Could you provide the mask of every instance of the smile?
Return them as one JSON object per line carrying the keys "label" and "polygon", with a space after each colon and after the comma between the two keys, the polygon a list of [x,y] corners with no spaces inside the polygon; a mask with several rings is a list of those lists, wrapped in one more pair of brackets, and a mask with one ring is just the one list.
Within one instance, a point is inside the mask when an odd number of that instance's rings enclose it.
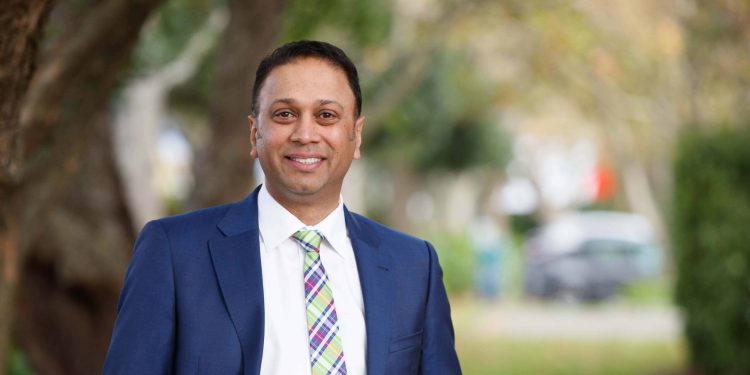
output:
{"label": "smile", "polygon": [[323,159],[319,158],[298,158],[290,157],[291,160],[302,164],[309,165],[315,164],[320,162]]}

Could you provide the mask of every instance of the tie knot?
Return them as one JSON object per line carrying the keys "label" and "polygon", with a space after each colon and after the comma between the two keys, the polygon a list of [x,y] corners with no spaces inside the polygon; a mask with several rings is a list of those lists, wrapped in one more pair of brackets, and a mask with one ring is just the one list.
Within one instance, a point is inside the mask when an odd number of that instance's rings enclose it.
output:
{"label": "tie knot", "polygon": [[306,251],[311,251],[318,252],[320,244],[323,238],[322,234],[316,230],[301,230],[296,232],[292,237],[299,242]]}

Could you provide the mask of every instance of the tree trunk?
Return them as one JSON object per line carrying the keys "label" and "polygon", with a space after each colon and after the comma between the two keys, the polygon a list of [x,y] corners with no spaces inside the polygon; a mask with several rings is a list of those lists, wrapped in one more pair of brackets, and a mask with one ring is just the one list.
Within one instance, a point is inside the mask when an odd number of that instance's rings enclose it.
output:
{"label": "tree trunk", "polygon": [[[24,287],[17,297],[19,304],[15,321],[4,328],[12,327],[33,368],[40,373],[99,373],[114,316],[115,303],[133,234],[122,205],[122,196],[111,172],[111,148],[100,142],[109,135],[107,112],[108,104],[126,65],[147,16],[160,4],[162,0],[110,0],[96,2],[84,8],[78,22],[68,24],[49,45],[48,56],[33,79],[21,111],[22,137],[22,180],[19,187],[3,197],[4,207],[10,207],[3,217],[13,219],[11,230],[1,236],[14,241],[15,261],[22,268],[14,274]],[[12,288],[2,296],[12,296],[16,291]],[[7,331],[0,331],[0,338],[9,335]],[[13,309],[12,302],[2,308]]]}
{"label": "tree trunk", "polygon": [[20,140],[19,111],[30,81],[34,72],[36,52],[51,5],[51,0],[9,0],[0,11],[0,22],[3,26],[0,36],[0,100],[0,182],[4,185],[8,183],[17,182],[20,162]]}
{"label": "tree trunk", "polygon": [[212,133],[207,144],[199,150],[195,166],[195,187],[188,206],[192,208],[203,207],[243,199],[253,186],[253,161],[250,155],[249,126],[247,118],[251,111],[251,95],[255,69],[260,61],[275,45],[282,21],[285,1],[279,0],[230,0],[230,19],[217,60],[215,90],[211,107]]}
{"label": "tree trunk", "polygon": [[19,188],[21,157],[21,130],[19,118],[20,109],[35,68],[36,53],[52,2],[48,0],[10,0],[5,3],[0,11],[0,24],[4,25],[0,31],[0,374],[4,374],[7,368],[7,356],[10,350],[11,328],[13,324],[17,287],[20,273],[19,234],[19,225],[10,198]]}
{"label": "tree trunk", "polygon": [[0,268],[0,317],[0,374],[4,374],[8,366],[7,360],[10,349],[11,329],[15,311],[15,301],[19,270],[17,238],[16,237],[18,231],[17,224],[6,208],[7,207],[3,207],[0,219]]}
{"label": "tree trunk", "polygon": [[43,222],[45,229],[31,248],[25,260],[20,282],[24,290],[18,297],[18,315],[14,334],[37,374],[100,374],[116,312],[116,305],[134,234],[117,177],[111,152],[109,120],[107,110],[102,110],[83,140],[88,146],[78,162],[78,171],[68,178],[75,182],[63,188],[60,203],[56,204]]}

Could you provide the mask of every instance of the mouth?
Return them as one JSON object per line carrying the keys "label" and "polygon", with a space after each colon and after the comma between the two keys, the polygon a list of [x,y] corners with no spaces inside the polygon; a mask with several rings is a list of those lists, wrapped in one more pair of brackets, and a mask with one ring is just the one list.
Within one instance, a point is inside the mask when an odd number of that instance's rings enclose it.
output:
{"label": "mouth", "polygon": [[311,165],[319,163],[322,161],[322,158],[312,157],[305,158],[295,157],[287,157],[287,159],[292,160],[292,161],[306,165]]}
{"label": "mouth", "polygon": [[315,170],[322,165],[325,158],[317,155],[313,156],[307,155],[288,155],[284,157],[291,163],[294,168],[300,171],[304,171],[309,172]]}

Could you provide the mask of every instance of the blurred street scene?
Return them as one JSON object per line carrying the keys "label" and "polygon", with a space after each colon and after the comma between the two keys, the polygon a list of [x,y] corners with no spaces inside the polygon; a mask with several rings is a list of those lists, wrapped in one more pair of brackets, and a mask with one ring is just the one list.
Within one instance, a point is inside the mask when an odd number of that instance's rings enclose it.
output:
{"label": "blurred street scene", "polygon": [[344,201],[351,210],[429,240],[437,249],[453,310],[457,347],[465,374],[660,374],[746,375],[750,373],[750,113],[750,3],[743,0],[544,0],[387,0],[96,0],[9,0],[0,5],[0,287],[0,375],[100,374],[135,236],[147,221],[197,208],[241,200],[264,178],[251,156],[247,121],[255,69],[260,59],[282,42],[303,39],[325,40],[343,48],[358,66],[364,96],[363,158],[353,164],[344,184]]}

